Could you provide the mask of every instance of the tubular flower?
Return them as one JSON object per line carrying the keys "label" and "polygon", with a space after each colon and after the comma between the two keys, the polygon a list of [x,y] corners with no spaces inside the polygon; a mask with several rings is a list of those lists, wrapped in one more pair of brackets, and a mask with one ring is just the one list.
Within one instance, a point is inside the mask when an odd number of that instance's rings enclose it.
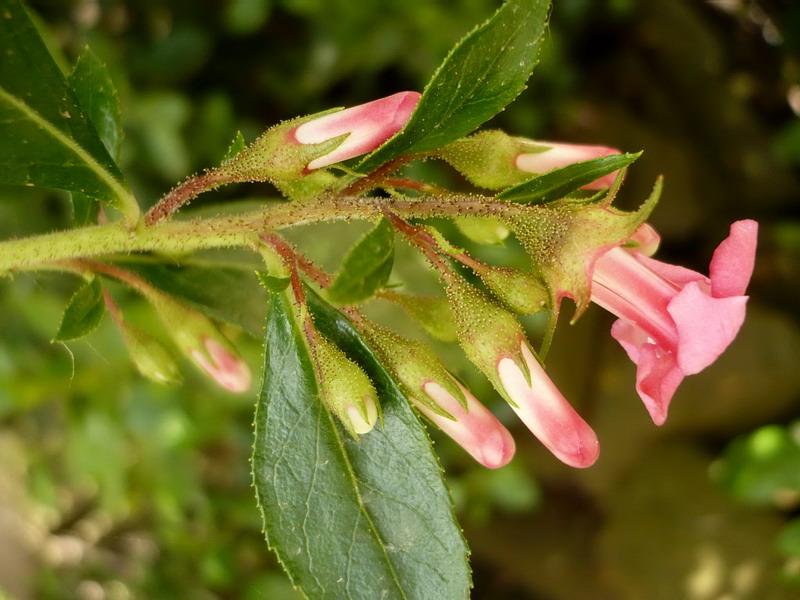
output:
{"label": "tubular flower", "polygon": [[[542,174],[575,163],[617,154],[621,154],[619,150],[610,147],[535,141],[537,142],[526,142],[531,145],[532,152],[522,152],[517,155],[514,161],[515,166],[521,171],[534,174]],[[585,185],[583,189],[600,189],[612,186],[618,172],[616,171]]]}
{"label": "tubular flower", "polygon": [[452,380],[460,389],[466,401],[466,410],[462,405],[446,388],[435,381],[429,380],[422,385],[423,392],[437,405],[451,415],[452,419],[432,410],[425,404],[414,402],[415,407],[437,426],[467,451],[477,462],[492,469],[504,466],[512,459],[515,451],[515,443],[510,433],[494,415],[463,386],[455,380]]}
{"label": "tubular flower", "polygon": [[320,144],[344,135],[348,136],[332,151],[309,162],[307,166],[307,170],[314,170],[364,154],[377,148],[403,128],[409,119],[419,100],[420,93],[412,91],[406,91],[343,110],[327,114],[301,124],[293,131],[294,141],[305,145]]}
{"label": "tubular flower", "polygon": [[595,433],[570,405],[544,371],[524,340],[520,345],[520,350],[529,374],[529,379],[515,360],[509,357],[502,357],[497,364],[498,376],[506,393],[513,401],[511,407],[534,435],[561,461],[572,467],[583,468],[591,466],[599,457],[599,444]]}
{"label": "tubular flower", "polygon": [[[637,367],[636,388],[654,422],[659,426],[665,421],[672,396],[685,376],[698,373],[715,361],[734,339],[743,323],[747,298],[744,294],[753,270],[757,238],[757,223],[751,219],[732,223],[729,236],[717,248],[711,261],[709,277],[682,267],[671,265],[616,247],[603,254],[595,263],[592,275],[591,300],[619,317],[610,331]],[[650,229],[645,236],[652,241],[653,233]]]}
{"label": "tubular flower", "polygon": [[221,386],[233,392],[244,392],[250,389],[252,378],[250,370],[246,363],[220,342],[210,337],[203,337],[204,352],[198,349],[191,350],[191,356],[196,363]]}

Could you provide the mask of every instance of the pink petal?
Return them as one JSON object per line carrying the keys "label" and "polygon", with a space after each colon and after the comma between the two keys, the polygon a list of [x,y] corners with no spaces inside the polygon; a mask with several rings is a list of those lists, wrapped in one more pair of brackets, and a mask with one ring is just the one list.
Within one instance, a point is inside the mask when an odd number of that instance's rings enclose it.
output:
{"label": "pink petal", "polygon": [[637,363],[636,384],[636,389],[654,423],[660,426],[665,422],[671,400],[684,375],[677,363],[674,353],[665,351],[654,344],[646,343],[639,347],[639,359]]}
{"label": "pink petal", "polygon": [[634,232],[627,241],[637,244],[623,248],[630,253],[635,254],[642,254],[648,257],[652,256],[657,250],[660,244],[660,236],[654,228],[647,223],[642,223]]}
{"label": "pink petal", "polygon": [[667,310],[672,317],[677,327],[679,341],[677,351],[678,364],[685,375],[696,374],[714,362],[735,338],[744,320],[747,296],[738,296],[727,298],[714,298],[701,288],[697,281],[686,285],[670,303]]}
{"label": "pink petal", "polygon": [[419,92],[407,91],[333,113],[302,124],[294,132],[295,139],[302,144],[317,144],[345,134],[350,134],[336,149],[324,156],[317,158],[309,163],[308,169],[313,170],[346,160],[374,150],[403,128],[416,107],[420,97]]}
{"label": "pink petal", "polygon": [[531,386],[513,358],[504,357],[498,363],[498,375],[506,392],[516,404],[512,408],[529,429],[556,457],[567,465],[579,468],[590,467],[599,457],[599,444],[595,433],[564,398],[546,374],[524,342],[521,349],[531,376]]}
{"label": "pink petal", "polygon": [[252,382],[252,375],[247,363],[236,356],[223,345],[211,338],[205,338],[204,342],[210,361],[198,350],[191,350],[192,357],[219,385],[233,392],[244,392],[249,390]]}
{"label": "pink petal", "polygon": [[510,433],[494,415],[465,388],[456,381],[466,398],[468,410],[464,410],[460,403],[441,384],[429,380],[423,385],[423,389],[436,403],[453,416],[455,420],[437,414],[422,404],[415,404],[417,409],[468,452],[479,463],[491,469],[502,467],[510,461],[515,451],[515,443]]}
{"label": "pink petal", "polygon": [[620,344],[637,367],[636,389],[655,424],[660,426],[666,420],[668,407],[674,393],[683,378],[683,374],[677,365],[674,353],[659,347],[649,339],[645,332],[630,322],[620,319],[612,325],[611,334]]}
{"label": "pink petal", "polygon": [[[518,169],[525,172],[536,174],[542,174],[575,163],[611,155],[620,154],[619,150],[609,147],[536,141],[536,145],[550,147],[545,151],[530,153],[521,153],[516,157],[515,164]],[[612,186],[617,174],[617,170],[585,186],[584,189],[599,189]]]}
{"label": "pink petal", "polygon": [[758,227],[757,222],[752,220],[735,221],[730,228],[730,235],[716,249],[710,264],[710,274],[713,296],[719,298],[744,295],[752,274],[754,266]]}
{"label": "pink petal", "polygon": [[694,281],[700,281],[709,282],[708,278],[700,273],[687,268],[662,262],[640,254],[634,256],[640,263],[662,278],[674,284],[678,287]]}

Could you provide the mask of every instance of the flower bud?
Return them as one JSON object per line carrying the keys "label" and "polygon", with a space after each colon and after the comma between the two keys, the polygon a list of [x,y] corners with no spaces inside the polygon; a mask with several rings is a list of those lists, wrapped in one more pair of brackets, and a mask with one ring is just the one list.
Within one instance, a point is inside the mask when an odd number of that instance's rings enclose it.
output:
{"label": "flower bud", "polygon": [[[397,94],[347,109],[335,109],[287,121],[269,129],[250,146],[223,164],[218,171],[237,181],[270,181],[281,188],[288,187],[290,192],[295,192],[294,183],[314,170],[367,153],[377,148],[404,127],[419,100],[419,93],[410,91]],[[327,186],[328,181],[323,178],[312,180],[311,189]],[[298,193],[308,194],[310,190],[302,186]]]}
{"label": "flower bud", "polygon": [[148,297],[180,350],[195,362],[198,367],[223,387],[233,392],[243,392],[250,389],[252,378],[249,367],[240,357],[232,345],[211,320],[198,311],[163,294],[151,292]]}
{"label": "flower bud", "polygon": [[367,433],[372,430],[378,418],[379,410],[376,392],[369,378],[360,367],[346,356],[342,350],[316,332],[309,340],[314,357],[319,381],[321,399],[326,405],[340,420],[346,429],[354,436]]}
{"label": "flower bud", "polygon": [[501,358],[497,365],[497,371],[505,392],[513,399],[512,408],[529,429],[559,460],[572,467],[583,468],[591,466],[597,459],[599,454],[599,444],[595,433],[570,405],[547,375],[525,342],[521,341],[520,350],[527,367],[527,373],[520,369],[516,361],[508,357]]}
{"label": "flower bud", "polygon": [[435,354],[424,344],[406,338],[376,325],[363,321],[359,323],[362,332],[381,357],[383,363],[394,375],[412,404],[432,422],[466,450],[476,461],[489,468],[498,468],[508,463],[513,456],[515,448],[513,438],[500,421],[465,388],[451,376]]}
{"label": "flower bud", "polygon": [[407,91],[333,113],[304,122],[293,131],[294,141],[304,145],[318,145],[345,135],[347,136],[336,149],[312,160],[306,167],[311,171],[370,152],[380,146],[404,127],[419,102],[420,94],[412,91]]}
{"label": "flower bud", "polygon": [[486,130],[450,144],[439,150],[439,156],[458,171],[473,185],[491,190],[500,189],[523,182],[530,177],[519,170],[513,162],[521,150],[516,139],[499,130]]}
{"label": "flower bud", "polygon": [[560,460],[573,467],[587,467],[594,463],[599,453],[599,448],[595,434],[563,397],[541,367],[527,344],[522,328],[513,316],[489,300],[457,276],[453,275],[448,278],[448,294],[453,302],[459,328],[459,339],[468,357],[489,379],[535,436]]}
{"label": "flower bud", "polygon": [[[521,151],[514,159],[514,164],[520,171],[533,174],[541,174],[576,163],[616,154],[620,154],[619,150],[610,147],[548,142],[529,141],[520,139]],[[600,189],[612,186],[617,175],[617,170],[585,186],[584,189]]]}

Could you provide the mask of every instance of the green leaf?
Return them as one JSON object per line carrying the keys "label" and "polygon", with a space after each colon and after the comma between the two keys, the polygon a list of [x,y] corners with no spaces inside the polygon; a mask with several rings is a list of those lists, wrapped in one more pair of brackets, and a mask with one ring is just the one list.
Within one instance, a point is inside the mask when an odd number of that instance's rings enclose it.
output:
{"label": "green leaf", "polygon": [[[123,134],[121,114],[117,92],[107,68],[87,46],[76,62],[68,79],[69,84],[108,152],[115,160],[119,160]],[[78,192],[72,192],[73,218],[78,225],[85,226],[96,222],[99,209],[98,203],[92,198]]]}
{"label": "green leaf", "polygon": [[394,258],[394,231],[388,220],[383,218],[375,227],[364,235],[353,247],[345,258],[341,267],[328,291],[329,300],[337,304],[354,304],[368,299],[379,289],[385,286],[391,274]]}
{"label": "green leaf", "polygon": [[382,398],[384,426],[360,437],[359,442],[351,438],[320,403],[312,361],[288,301],[283,294],[274,294],[267,323],[264,377],[256,414],[256,436],[253,461],[255,485],[268,539],[295,584],[310,598],[467,599],[470,585],[466,546],[454,517],[451,501],[423,427],[408,406],[400,391],[344,317],[309,291],[309,301],[315,313],[315,324],[325,336],[336,342],[362,364],[374,380]]}
{"label": "green leaf", "polygon": [[356,168],[365,174],[398,155],[428,151],[442,146],[468,134],[501,111],[523,91],[535,65],[550,6],[550,0],[508,0],[491,18],[475,29],[453,48],[427,85],[412,117],[400,133],[365,158]]}
{"label": "green leaf", "polygon": [[227,150],[223,158],[223,163],[231,159],[237,155],[245,149],[247,144],[241,131],[237,131],[237,133]]}
{"label": "green leaf", "polygon": [[633,154],[624,154],[608,156],[572,164],[529,180],[523,183],[507,189],[497,195],[497,199],[527,204],[541,204],[562,198],[599,178],[631,164],[641,156],[640,152]]}
{"label": "green leaf", "polygon": [[107,202],[121,210],[131,221],[138,217],[139,210],[119,170],[38,34],[27,13],[18,0],[5,0],[0,11],[0,183],[49,187],[63,189]]}
{"label": "green leaf", "polygon": [[102,289],[99,280],[95,278],[83,285],[72,297],[65,310],[57,332],[51,342],[61,342],[77,340],[94,331],[100,323],[105,312],[105,308]]}

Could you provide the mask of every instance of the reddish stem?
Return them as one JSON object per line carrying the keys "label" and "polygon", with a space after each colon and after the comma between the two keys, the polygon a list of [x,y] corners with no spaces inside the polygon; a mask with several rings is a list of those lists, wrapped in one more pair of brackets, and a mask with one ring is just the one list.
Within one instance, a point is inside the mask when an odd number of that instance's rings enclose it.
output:
{"label": "reddish stem", "polygon": [[212,190],[220,186],[235,181],[232,175],[212,170],[202,174],[192,176],[174,188],[157,202],[146,214],[144,218],[145,225],[149,226],[168,218],[176,212],[179,208],[204,192]]}

